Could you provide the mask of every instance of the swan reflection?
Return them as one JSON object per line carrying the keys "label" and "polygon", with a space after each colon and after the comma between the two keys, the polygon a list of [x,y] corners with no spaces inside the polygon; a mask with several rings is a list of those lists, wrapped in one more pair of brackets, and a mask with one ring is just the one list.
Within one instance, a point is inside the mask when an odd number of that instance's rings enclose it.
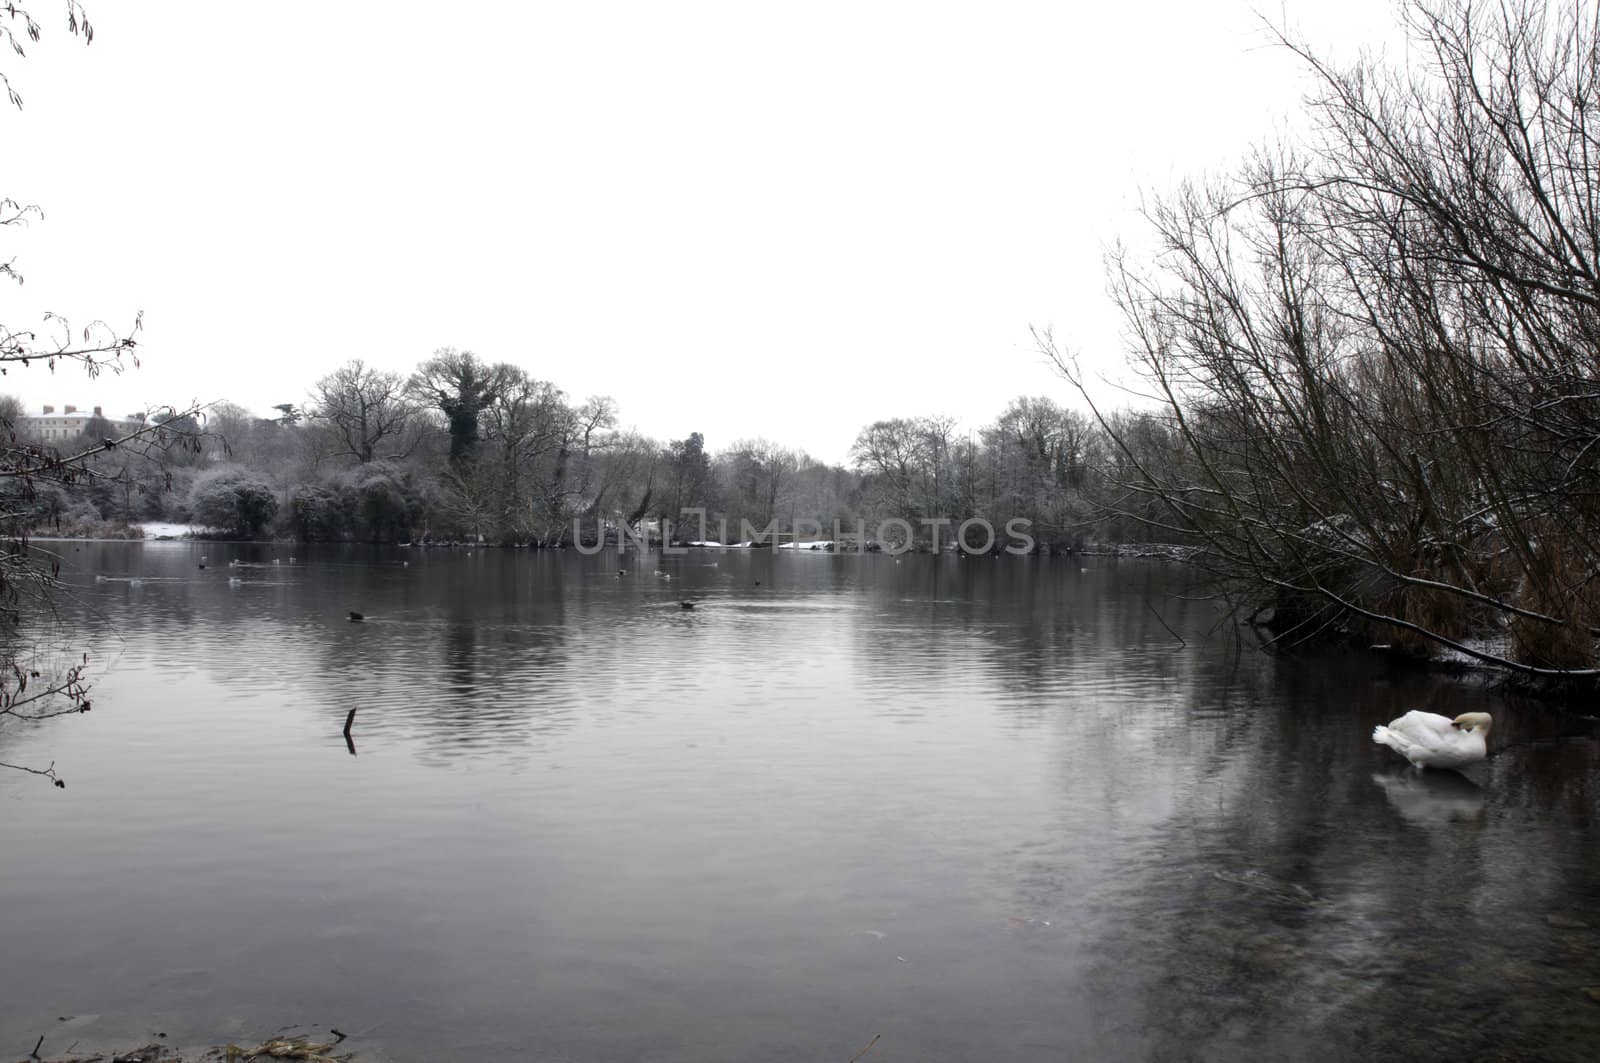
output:
{"label": "swan reflection", "polygon": [[1457,772],[1446,770],[1419,771],[1412,769],[1402,769],[1390,772],[1373,774],[1372,779],[1384,792],[1391,806],[1409,823],[1428,828],[1440,828],[1463,822],[1482,823],[1486,795],[1482,787]]}

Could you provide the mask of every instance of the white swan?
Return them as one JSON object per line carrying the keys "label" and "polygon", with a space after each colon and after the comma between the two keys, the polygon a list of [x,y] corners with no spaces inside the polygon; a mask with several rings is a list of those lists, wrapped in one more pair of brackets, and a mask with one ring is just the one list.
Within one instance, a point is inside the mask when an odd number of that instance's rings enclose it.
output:
{"label": "white swan", "polygon": [[1446,716],[1414,710],[1390,722],[1387,726],[1379,725],[1373,731],[1373,742],[1391,747],[1417,767],[1455,768],[1484,759],[1487,755],[1486,737],[1492,726],[1492,718],[1488,713],[1474,712],[1461,714],[1453,719]]}

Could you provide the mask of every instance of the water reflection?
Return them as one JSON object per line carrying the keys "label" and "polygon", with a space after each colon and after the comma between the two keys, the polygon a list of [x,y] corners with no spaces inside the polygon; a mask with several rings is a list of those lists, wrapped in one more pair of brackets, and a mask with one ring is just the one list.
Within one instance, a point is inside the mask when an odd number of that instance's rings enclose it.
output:
{"label": "water reflection", "polygon": [[[0,1043],[28,1043],[42,1015],[99,1013],[99,1032],[142,1031],[152,1014],[196,1040],[304,1020],[377,1031],[366,1044],[401,1060],[482,1055],[703,1060],[849,1058],[876,1032],[885,1058],[1441,1058],[1515,1051],[1545,1059],[1584,1058],[1600,1027],[1579,986],[1600,984],[1596,741],[1537,707],[1348,657],[1279,660],[1244,651],[1178,570],[1115,562],[705,554],[651,556],[297,549],[210,546],[206,571],[183,543],[84,549],[79,620],[120,656],[91,718],[45,732],[1,733],[9,758],[55,758],[73,781],[59,796],[0,777],[0,850],[9,856],[0,889],[8,953],[29,958],[29,978],[7,985]],[[1491,759],[1464,777],[1413,773],[1368,738],[1373,726],[1412,708],[1495,713]]]}
{"label": "water reflection", "polygon": [[1483,825],[1487,794],[1482,787],[1455,771],[1421,771],[1409,768],[1396,768],[1372,776],[1374,782],[1382,789],[1392,808],[1409,823],[1427,829],[1448,829],[1460,824]]}

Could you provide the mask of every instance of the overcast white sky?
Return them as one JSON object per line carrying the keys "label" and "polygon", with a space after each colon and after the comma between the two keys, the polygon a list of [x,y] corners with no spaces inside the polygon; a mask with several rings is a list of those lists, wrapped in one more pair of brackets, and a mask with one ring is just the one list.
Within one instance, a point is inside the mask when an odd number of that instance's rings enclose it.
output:
{"label": "overcast white sky", "polygon": [[665,439],[700,430],[715,450],[740,437],[765,435],[840,461],[862,425],[884,417],[945,412],[976,428],[1021,393],[1073,398],[1030,348],[1029,323],[1047,325],[1094,364],[1119,364],[1119,323],[1104,290],[1102,255],[1117,238],[1138,238],[1138,198],[1189,176],[1231,168],[1250,143],[1282,125],[1306,85],[1295,63],[1265,42],[1259,9],[1342,53],[1396,39],[1387,0],[1265,5],[1229,0],[1097,5],[1062,3],[326,3],[291,9],[210,2],[90,0],[94,45],[68,37],[60,0],[34,0],[47,34],[25,60],[0,59],[27,106],[0,113],[0,194],[44,207],[44,221],[0,232],[0,259],[13,258],[27,285],[0,290],[0,320],[15,328],[43,310],[122,323],[144,310],[143,369],[90,383],[74,371],[16,370],[0,385],[33,406],[71,402],[122,413],[151,404],[228,399],[263,412],[276,402],[303,402],[312,380],[352,356],[404,372],[442,345],[520,364],[575,396],[614,395],[625,423]]}

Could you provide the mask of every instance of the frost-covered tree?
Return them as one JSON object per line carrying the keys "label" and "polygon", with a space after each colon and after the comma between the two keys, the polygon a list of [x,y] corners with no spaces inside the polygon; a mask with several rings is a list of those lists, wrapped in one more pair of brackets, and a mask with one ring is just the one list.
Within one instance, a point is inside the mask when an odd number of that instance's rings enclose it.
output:
{"label": "frost-covered tree", "polygon": [[273,485],[252,471],[235,466],[210,470],[196,478],[190,490],[189,505],[193,522],[235,538],[248,539],[260,536],[271,523],[278,511],[278,503]]}

